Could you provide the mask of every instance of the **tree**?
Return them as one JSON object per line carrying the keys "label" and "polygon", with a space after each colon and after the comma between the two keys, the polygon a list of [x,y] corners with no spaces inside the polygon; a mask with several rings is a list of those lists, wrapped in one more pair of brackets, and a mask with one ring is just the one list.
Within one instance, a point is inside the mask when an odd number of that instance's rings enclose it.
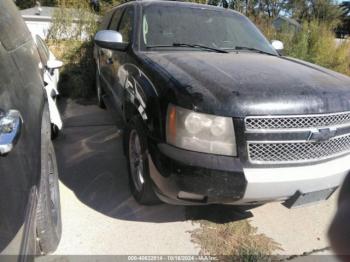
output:
{"label": "tree", "polygon": [[73,40],[85,40],[90,39],[95,34],[97,27],[97,16],[92,12],[89,1],[73,0],[58,0],[58,8],[55,9],[52,20],[52,25],[49,32],[48,37],[49,39],[58,40],[62,39]]}
{"label": "tree", "polygon": [[286,6],[286,10],[288,11],[290,15],[300,21],[306,21],[310,22],[311,20],[315,20],[324,22],[330,24],[335,27],[339,22],[339,20],[343,13],[343,9],[336,4],[333,0],[289,0]]}
{"label": "tree", "polygon": [[[15,1],[17,5],[20,9],[24,9],[33,7],[37,4],[38,0],[17,0]],[[42,6],[56,6],[57,4],[57,0],[41,0],[39,1]]]}
{"label": "tree", "polygon": [[336,30],[337,36],[340,38],[342,38],[346,36],[346,35],[350,35],[350,1],[346,1],[348,2],[344,2],[339,6],[344,10],[343,14],[340,19],[341,19],[341,22],[339,26]]}
{"label": "tree", "polygon": [[[271,18],[277,17],[285,8],[287,0],[227,0],[229,7],[230,8],[246,15],[249,17],[258,17],[265,16]],[[218,5],[222,6],[222,0],[208,0],[208,4],[214,5]]]}
{"label": "tree", "polygon": [[263,0],[261,4],[259,4],[263,7],[261,8],[264,13],[268,15],[269,18],[274,18],[280,15],[281,12],[284,11],[286,6],[287,2],[286,0]]}
{"label": "tree", "polygon": [[[22,9],[30,8],[35,6],[38,0],[15,0],[16,3],[19,8]],[[114,5],[118,4],[126,0],[100,0],[102,6],[105,6],[110,7]],[[59,0],[39,0],[40,4],[43,6],[58,6],[59,2]],[[84,2],[90,3],[90,0],[85,0],[86,1]],[[70,1],[74,4],[75,1],[74,0]],[[79,0],[82,2],[85,1],[83,0]]]}
{"label": "tree", "polygon": [[35,5],[35,1],[33,0],[17,0],[15,1],[17,5],[20,9],[24,9],[29,8]]}

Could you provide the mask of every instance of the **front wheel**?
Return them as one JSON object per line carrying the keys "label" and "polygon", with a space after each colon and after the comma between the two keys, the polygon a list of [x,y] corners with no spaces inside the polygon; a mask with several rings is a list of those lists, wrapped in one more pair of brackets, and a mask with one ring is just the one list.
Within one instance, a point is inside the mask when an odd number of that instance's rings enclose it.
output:
{"label": "front wheel", "polygon": [[125,139],[127,143],[126,148],[126,153],[128,160],[129,178],[130,188],[132,193],[134,197],[140,204],[147,205],[151,205],[159,203],[159,200],[156,195],[153,189],[152,183],[149,172],[148,154],[148,150],[147,141],[142,121],[140,117],[136,116],[129,121],[125,135]]}

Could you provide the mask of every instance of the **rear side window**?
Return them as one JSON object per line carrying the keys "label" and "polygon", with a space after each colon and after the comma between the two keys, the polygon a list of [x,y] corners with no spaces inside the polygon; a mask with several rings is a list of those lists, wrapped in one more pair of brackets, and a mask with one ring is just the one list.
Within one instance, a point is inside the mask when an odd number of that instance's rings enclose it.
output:
{"label": "rear side window", "polygon": [[111,11],[107,13],[102,19],[100,23],[99,30],[106,30],[108,27],[110,23],[111,18],[113,14],[113,11]]}
{"label": "rear side window", "polygon": [[113,30],[115,30],[116,31],[122,14],[123,9],[121,8],[120,8],[116,10],[113,16],[108,29]]}
{"label": "rear side window", "polygon": [[121,34],[123,38],[123,42],[131,42],[132,38],[133,29],[134,15],[134,8],[132,7],[128,7],[125,11],[123,15],[122,19],[120,23],[119,30],[118,30],[120,34]]}
{"label": "rear side window", "polygon": [[17,8],[12,0],[0,0],[0,40],[4,47],[8,50],[13,50],[17,48],[25,43],[31,39],[31,36],[26,26],[17,9]]}

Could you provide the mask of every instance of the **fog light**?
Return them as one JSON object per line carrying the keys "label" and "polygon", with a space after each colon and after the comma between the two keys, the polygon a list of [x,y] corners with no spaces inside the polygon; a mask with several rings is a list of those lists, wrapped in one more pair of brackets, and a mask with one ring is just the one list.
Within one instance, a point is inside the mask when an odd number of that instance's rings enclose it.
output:
{"label": "fog light", "polygon": [[185,192],[184,191],[180,191],[178,194],[178,198],[181,199],[186,200],[203,201],[205,198],[205,196],[197,194]]}

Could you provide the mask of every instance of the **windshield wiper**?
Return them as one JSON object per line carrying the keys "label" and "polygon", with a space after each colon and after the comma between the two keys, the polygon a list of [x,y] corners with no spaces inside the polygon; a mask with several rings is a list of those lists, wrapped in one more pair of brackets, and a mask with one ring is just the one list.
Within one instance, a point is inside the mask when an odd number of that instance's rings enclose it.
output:
{"label": "windshield wiper", "polygon": [[151,48],[166,47],[187,47],[203,49],[213,51],[220,53],[230,53],[227,51],[222,49],[211,47],[206,46],[198,44],[194,44],[178,43],[174,43],[171,45],[155,45],[147,46],[147,48]]}
{"label": "windshield wiper", "polygon": [[236,45],[235,50],[246,50],[255,52],[259,53],[264,54],[275,56],[276,56],[275,54],[268,52],[258,49],[250,47],[238,46],[237,47]]}
{"label": "windshield wiper", "polygon": [[222,49],[210,47],[198,44],[194,44],[178,43],[173,43],[173,46],[176,47],[187,47],[198,48],[214,51],[220,53],[230,53],[227,51]]}

